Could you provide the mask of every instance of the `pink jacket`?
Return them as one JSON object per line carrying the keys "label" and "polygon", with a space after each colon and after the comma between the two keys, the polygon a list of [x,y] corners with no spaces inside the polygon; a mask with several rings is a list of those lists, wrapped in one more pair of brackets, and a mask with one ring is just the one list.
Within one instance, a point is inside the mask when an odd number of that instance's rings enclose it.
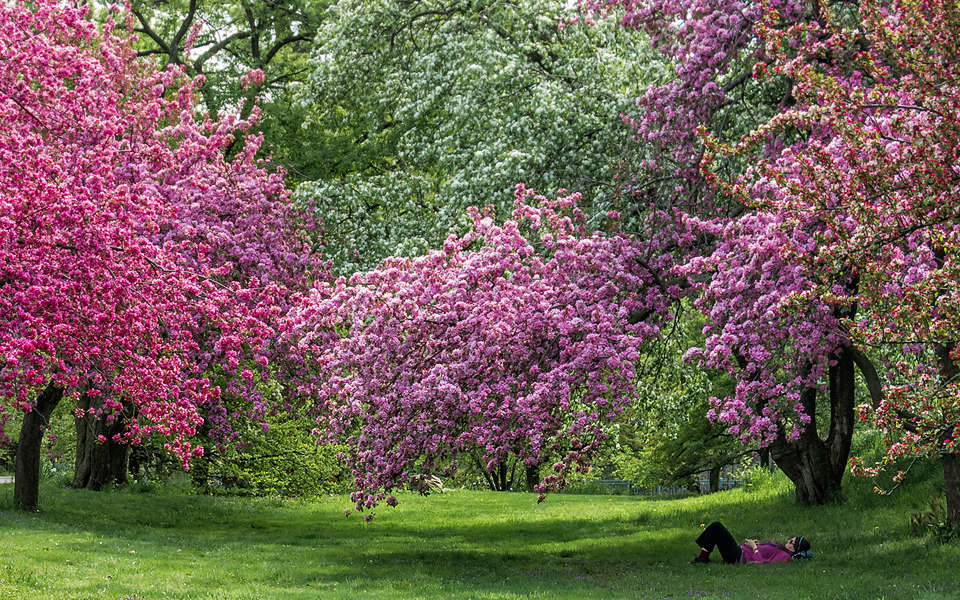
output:
{"label": "pink jacket", "polygon": [[765,542],[757,545],[757,550],[756,552],[747,545],[741,545],[742,551],[741,562],[748,563],[787,562],[791,561],[791,554],[777,544],[772,542]]}

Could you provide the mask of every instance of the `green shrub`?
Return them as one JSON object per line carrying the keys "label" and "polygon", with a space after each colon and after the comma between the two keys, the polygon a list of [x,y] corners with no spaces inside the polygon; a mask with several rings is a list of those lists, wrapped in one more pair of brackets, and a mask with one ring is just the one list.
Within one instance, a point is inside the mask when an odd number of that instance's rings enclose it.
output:
{"label": "green shrub", "polygon": [[229,447],[220,452],[211,453],[210,474],[215,483],[210,490],[215,493],[262,496],[273,495],[292,497],[307,497],[345,491],[349,481],[337,455],[344,450],[341,446],[317,445],[315,437],[310,433],[309,422],[304,419],[293,419],[272,424],[267,432],[247,437],[250,441],[241,448]]}
{"label": "green shrub", "polygon": [[946,504],[942,496],[938,494],[932,497],[928,509],[912,513],[910,520],[912,530],[917,535],[931,535],[933,539],[942,544],[955,539],[960,539],[960,524],[952,524],[948,523]]}

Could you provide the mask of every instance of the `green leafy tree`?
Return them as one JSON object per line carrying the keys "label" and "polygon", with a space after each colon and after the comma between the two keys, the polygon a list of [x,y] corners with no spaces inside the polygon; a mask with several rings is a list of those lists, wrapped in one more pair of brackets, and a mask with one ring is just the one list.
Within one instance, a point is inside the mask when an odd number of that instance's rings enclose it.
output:
{"label": "green leafy tree", "polygon": [[346,273],[369,267],[388,255],[414,255],[441,244],[448,233],[463,229],[465,206],[493,204],[502,211],[513,204],[512,190],[519,181],[544,192],[564,188],[584,193],[586,204],[597,210],[609,207],[616,164],[629,131],[619,120],[645,83],[665,77],[663,64],[655,61],[640,36],[609,24],[567,26],[559,17],[567,12],[566,3],[556,0],[341,0],[326,11],[310,63],[311,73],[301,98],[314,109],[311,125],[329,133],[328,143],[339,150],[327,176],[299,186],[298,197],[314,201],[320,208],[336,269]]}
{"label": "green leafy tree", "polygon": [[268,419],[269,429],[264,431],[253,423],[249,430],[242,432],[243,445],[229,446],[217,454],[208,466],[209,474],[216,477],[225,491],[245,495],[315,496],[326,493],[345,491],[349,478],[337,456],[345,448],[333,445],[319,445],[311,432],[312,419],[280,415]]}
{"label": "green leafy tree", "polygon": [[656,344],[644,357],[643,376],[639,383],[640,392],[637,401],[620,417],[617,444],[607,455],[606,464],[600,467],[609,474],[631,480],[640,485],[653,485],[690,482],[699,473],[710,472],[710,491],[717,490],[721,468],[736,464],[756,449],[744,446],[736,437],[727,433],[727,426],[709,421],[705,416],[711,397],[722,397],[732,392],[734,381],[726,374],[689,365],[681,357],[688,346],[702,342],[703,316],[688,309],[681,311],[672,335]]}
{"label": "green leafy tree", "polygon": [[[213,114],[234,109],[243,101],[242,119],[250,115],[254,98],[258,98],[262,116],[258,126],[275,163],[284,166],[293,182],[325,176],[329,153],[338,149],[327,147],[325,133],[306,124],[308,108],[296,102],[291,83],[303,80],[308,72],[307,62],[328,0],[134,0],[131,4],[141,56],[152,56],[165,63],[181,65],[190,76],[204,75],[205,82],[200,91],[205,108]],[[240,81],[247,72],[258,69],[264,72],[264,81],[243,88]]]}

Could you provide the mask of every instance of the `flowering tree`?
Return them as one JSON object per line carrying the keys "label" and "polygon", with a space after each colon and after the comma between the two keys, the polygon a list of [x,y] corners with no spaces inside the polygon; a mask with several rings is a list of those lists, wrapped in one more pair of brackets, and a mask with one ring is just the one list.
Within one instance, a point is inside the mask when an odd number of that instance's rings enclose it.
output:
{"label": "flowering tree", "polygon": [[[237,296],[265,327],[260,332],[268,339],[274,322],[286,310],[288,297],[294,291],[307,289],[313,276],[324,270],[318,254],[312,251],[309,236],[316,227],[309,215],[299,215],[294,212],[281,173],[268,173],[254,159],[263,137],[247,136],[242,151],[229,161],[224,159],[224,151],[235,135],[242,135],[251,122],[226,119],[208,136],[203,146],[180,148],[167,169],[161,173],[163,184],[157,191],[175,212],[175,218],[162,225],[152,239],[155,243],[182,250],[176,254],[179,264],[198,273],[204,268],[225,269],[217,278],[222,283],[231,282],[250,289]],[[193,317],[193,338],[199,345],[194,357],[197,364],[219,387],[221,393],[199,406],[204,419],[199,433],[219,446],[239,439],[233,422],[249,417],[260,424],[275,407],[277,398],[262,393],[266,364],[248,364],[241,368],[239,354],[222,346],[221,332],[201,314]],[[125,481],[128,444],[112,442],[112,437],[123,430],[127,420],[102,409],[102,402],[81,393],[80,401],[87,414],[78,423],[77,458],[73,486],[98,489],[108,480]],[[197,460],[194,475],[202,479],[206,459]],[[271,358],[270,343],[256,350],[263,359]],[[124,402],[123,415],[133,416],[137,407]],[[96,441],[102,435],[109,439],[105,444]]]}
{"label": "flowering tree", "polygon": [[[36,507],[41,428],[63,396],[97,398],[99,415],[113,421],[127,405],[137,409],[113,439],[135,444],[151,433],[169,437],[166,447],[186,464],[203,449],[187,441],[202,420],[198,407],[216,402],[221,391],[201,375],[206,357],[199,353],[198,324],[215,338],[213,350],[224,359],[226,371],[239,371],[241,357],[247,355],[263,366],[268,360],[261,352],[271,331],[269,323],[279,291],[277,285],[229,281],[232,264],[225,262],[216,268],[208,255],[218,247],[177,232],[178,200],[230,188],[235,197],[256,196],[257,179],[270,195],[270,178],[253,166],[252,155],[228,166],[216,151],[236,128],[233,122],[196,121],[194,84],[179,85],[176,71],[158,71],[137,59],[130,40],[109,19],[100,32],[86,17],[85,9],[66,8],[51,0],[0,6],[0,58],[6,67],[0,77],[0,178],[3,182],[0,209],[0,387],[3,421],[12,409],[25,411],[17,454],[15,504],[23,509]],[[223,203],[209,206],[209,212],[228,206]],[[247,370],[240,379],[253,378]]]}
{"label": "flowering tree", "polygon": [[376,269],[318,288],[291,314],[288,332],[291,356],[300,362],[298,391],[315,401],[322,437],[347,438],[354,470],[356,510],[372,509],[391,490],[405,485],[424,486],[428,476],[444,468],[455,471],[458,456],[474,454],[491,470],[514,452],[529,466],[541,463],[549,455],[561,456],[537,487],[541,494],[563,486],[571,469],[585,469],[606,434],[606,426],[635,394],[635,365],[644,342],[659,336],[661,319],[641,319],[636,316],[648,309],[665,316],[673,299],[655,280],[661,257],[622,235],[591,231],[577,206],[578,194],[549,201],[518,186],[513,220],[497,225],[487,211],[470,210],[473,228],[461,238],[450,236],[441,249],[416,258],[390,258]]}
{"label": "flowering tree", "polygon": [[[771,456],[795,484],[798,501],[817,504],[829,500],[839,492],[854,428],[855,359],[870,364],[854,349],[841,325],[841,318],[852,316],[852,309],[829,302],[820,286],[826,278],[828,289],[844,289],[849,277],[823,277],[814,266],[784,255],[785,249],[798,249],[798,255],[810,251],[820,228],[810,221],[786,222],[777,214],[755,212],[727,222],[717,234],[717,241],[710,255],[693,258],[682,270],[692,275],[707,276],[694,285],[700,291],[694,303],[708,318],[704,348],[691,348],[686,358],[731,374],[738,380],[733,394],[725,398],[714,398],[708,416],[730,426],[728,431],[746,442],[756,442],[770,448]],[[829,406],[829,421],[824,428],[818,420],[818,404]]]}
{"label": "flowering tree", "polygon": [[930,0],[919,2],[860,2],[858,20],[853,27],[839,15],[823,10],[823,21],[783,29],[776,26],[776,14],[770,13],[761,28],[770,62],[758,71],[777,71],[793,80],[798,105],[743,141],[747,145],[774,129],[790,127],[811,131],[811,136],[760,164],[753,177],[733,186],[732,192],[751,195],[765,214],[775,214],[787,228],[814,222],[816,235],[803,249],[793,246],[782,249],[780,255],[814,276],[808,293],[798,292],[796,305],[817,298],[846,313],[838,323],[853,342],[877,347],[902,347],[881,398],[878,374],[864,371],[874,391],[874,403],[861,406],[861,415],[889,435],[888,455],[877,468],[853,460],[853,472],[876,475],[887,465],[907,456],[931,455],[943,458],[949,521],[960,524],[960,459],[956,441],[960,433],[956,322],[958,298],[957,245],[960,233],[956,200],[960,178],[956,153],[960,143],[960,91],[956,83],[955,62],[960,53],[954,33],[960,29],[960,16],[954,3]]}
{"label": "flowering tree", "polygon": [[[772,156],[793,140],[791,131],[757,137],[760,143],[740,152],[707,153],[709,168],[701,171],[707,146],[739,141],[757,125],[789,109],[796,101],[791,80],[781,77],[753,78],[754,64],[766,56],[759,27],[764,16],[777,14],[767,22],[772,29],[822,19],[818,7],[799,1],[746,2],[737,0],[700,0],[688,4],[656,0],[582,2],[587,8],[604,13],[622,9],[622,25],[648,32],[655,47],[675,61],[678,76],[667,84],[650,88],[638,101],[639,115],[626,118],[636,129],[640,160],[634,164],[635,176],[624,184],[625,210],[662,225],[641,230],[642,237],[673,238],[677,265],[672,275],[682,277],[696,298],[695,304],[707,317],[705,347],[689,351],[687,358],[730,373],[738,380],[733,396],[715,400],[710,416],[728,425],[728,431],[746,442],[769,446],[773,457],[795,483],[799,502],[822,503],[838,495],[854,426],[854,358],[870,370],[866,357],[852,348],[838,322],[850,313],[814,293],[820,276],[780,253],[784,247],[806,252],[819,235],[817,222],[780,226],[778,215],[757,214],[751,194],[727,194],[716,182],[750,172],[751,162]],[[818,404],[829,405],[830,420],[826,432],[816,420]],[[841,272],[830,284],[850,285]],[[810,304],[798,306],[798,296],[804,296]]]}
{"label": "flowering tree", "polygon": [[[206,84],[198,91],[203,107],[213,115],[238,111],[245,120],[256,105],[263,113],[253,128],[266,138],[265,146],[275,163],[283,165],[292,180],[316,179],[339,149],[328,147],[325,132],[304,125],[309,108],[294,101],[292,82],[303,82],[307,69],[306,65],[326,3],[309,0],[272,0],[268,2],[253,2],[246,0],[207,2],[196,0],[132,0],[129,4],[135,19],[136,47],[139,55],[153,57],[167,63],[182,67],[188,76],[204,75]],[[262,80],[241,85],[242,76],[252,70],[261,70],[265,76]],[[230,156],[240,147],[235,142],[228,148]]]}
{"label": "flowering tree", "polygon": [[[950,521],[960,522],[960,491],[955,444],[958,430],[954,328],[956,209],[957,92],[950,66],[958,51],[952,33],[960,23],[954,5],[934,2],[861,2],[856,13],[815,2],[804,8],[804,20],[786,19],[776,3],[766,3],[755,28],[764,52],[754,71],[757,78],[786,77],[791,83],[791,105],[733,146],[707,135],[706,178],[752,212],[734,220],[715,222],[706,229],[720,240],[709,256],[692,260],[683,270],[712,276],[702,283],[698,304],[718,327],[703,349],[690,353],[707,364],[740,374],[736,395],[717,401],[714,416],[746,438],[761,438],[772,444],[775,458],[798,485],[798,498],[805,493],[792,471],[797,452],[827,463],[838,490],[850,438],[834,424],[852,432],[853,364],[860,366],[874,401],[861,406],[861,414],[890,434],[889,454],[878,468],[853,460],[853,472],[874,475],[900,457],[925,454],[943,457]],[[857,347],[892,345],[901,349],[884,396],[877,370]],[[715,165],[757,155],[755,148],[763,147],[762,159],[725,184]],[[817,436],[814,397],[829,392],[831,424],[826,441]],[[929,61],[930,51],[944,61]]]}
{"label": "flowering tree", "polygon": [[[620,175],[620,194],[624,196],[625,217],[639,212],[641,220],[647,205],[679,207],[698,215],[736,214],[742,211],[742,205],[725,205],[700,174],[699,164],[705,148],[697,133],[703,127],[719,140],[728,141],[738,140],[766,119],[778,113],[792,102],[790,82],[783,79],[760,80],[752,77],[753,64],[763,56],[755,28],[763,13],[761,3],[753,0],[697,0],[682,2],[667,0],[580,0],[579,5],[590,15],[618,14],[620,24],[627,29],[643,32],[652,45],[675,69],[675,77],[647,87],[636,101],[636,107],[621,116],[635,131],[633,155]],[[787,22],[806,18],[803,1],[797,0],[775,0],[769,4],[781,10]],[[743,160],[732,160],[715,168],[724,172],[736,172],[743,167]]]}

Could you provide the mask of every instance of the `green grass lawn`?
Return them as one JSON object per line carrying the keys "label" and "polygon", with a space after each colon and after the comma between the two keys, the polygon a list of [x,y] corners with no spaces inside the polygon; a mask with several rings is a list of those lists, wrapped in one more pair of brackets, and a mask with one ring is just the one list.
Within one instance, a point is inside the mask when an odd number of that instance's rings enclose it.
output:
{"label": "green grass lawn", "polygon": [[[309,502],[193,496],[161,491],[148,493],[72,491],[50,485],[41,489],[41,513],[25,514],[12,511],[12,484],[0,484],[0,597],[4,599],[179,599],[436,598],[440,599],[591,598],[960,598],[960,545],[940,546],[910,534],[909,515],[936,485],[930,482],[888,499],[871,495],[866,482],[850,485],[846,504],[815,508],[795,506],[788,482],[777,477],[734,491],[677,500],[654,500],[623,496],[552,495],[540,506],[530,494],[454,491],[426,498],[403,494],[398,509],[380,508],[373,523],[342,514],[348,499],[338,496]],[[740,566],[690,564],[701,523],[723,520],[737,536],[783,539],[801,532],[812,540],[817,559],[804,563]]]}

